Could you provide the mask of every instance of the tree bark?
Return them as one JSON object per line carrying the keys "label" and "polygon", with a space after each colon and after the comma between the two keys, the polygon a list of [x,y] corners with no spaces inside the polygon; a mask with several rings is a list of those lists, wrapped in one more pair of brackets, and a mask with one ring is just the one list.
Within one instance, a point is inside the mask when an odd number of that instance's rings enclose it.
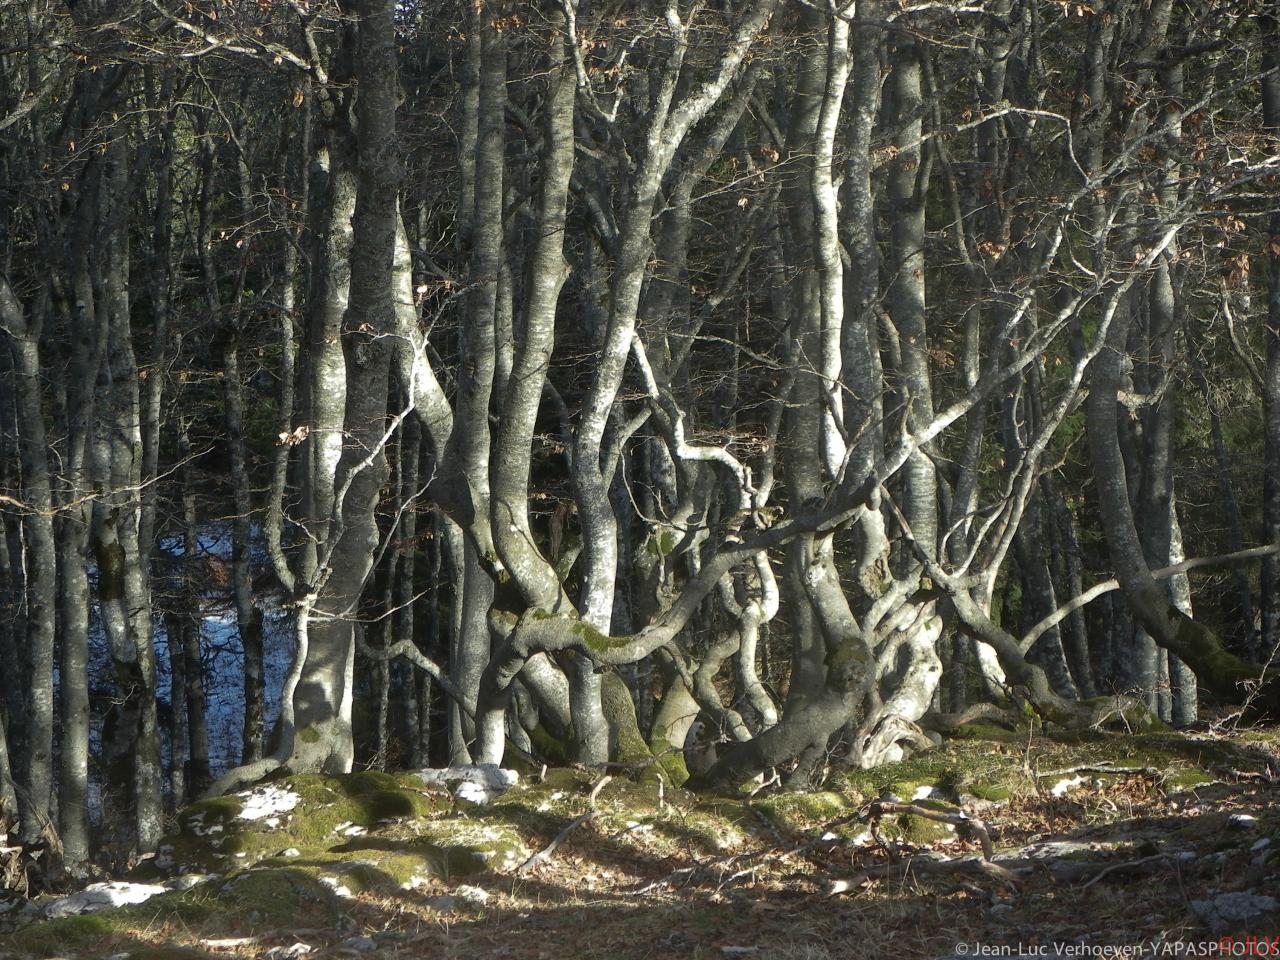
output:
{"label": "tree bark", "polygon": [[299,674],[291,693],[293,734],[287,746],[288,765],[295,770],[349,771],[352,763],[351,708],[355,649],[353,623],[363,589],[370,574],[379,536],[374,510],[387,473],[385,454],[387,405],[391,349],[385,336],[396,328],[392,286],[398,215],[399,147],[395,132],[395,112],[398,87],[393,4],[390,0],[364,0],[351,6],[360,18],[354,69],[359,90],[355,109],[359,131],[356,202],[352,225],[350,298],[343,319],[342,342],[346,356],[346,384],[341,456],[332,479],[321,483],[333,489],[329,519],[314,578],[307,588],[315,605],[304,614],[297,654]]}
{"label": "tree bark", "polygon": [[[1271,240],[1268,257],[1267,313],[1264,323],[1264,342],[1265,360],[1262,377],[1264,449],[1262,496],[1262,543],[1280,543],[1280,210],[1269,217],[1268,232]],[[1262,81],[1262,100],[1264,127],[1271,137],[1280,136],[1280,3],[1273,1],[1259,18],[1265,42],[1263,67],[1267,72]],[[1261,597],[1262,621],[1260,661],[1267,662],[1280,647],[1280,559],[1272,555],[1263,561],[1261,576]]]}
{"label": "tree bark", "polygon": [[49,306],[47,291],[43,291],[31,323],[6,278],[0,276],[0,326],[8,335],[15,379],[24,496],[29,510],[23,522],[28,548],[25,555],[27,626],[26,644],[30,671],[24,682],[27,693],[24,790],[19,796],[22,823],[21,836],[25,842],[38,841],[48,823],[53,795],[54,668],[54,644],[57,603],[57,573],[52,496],[41,387],[40,331]]}

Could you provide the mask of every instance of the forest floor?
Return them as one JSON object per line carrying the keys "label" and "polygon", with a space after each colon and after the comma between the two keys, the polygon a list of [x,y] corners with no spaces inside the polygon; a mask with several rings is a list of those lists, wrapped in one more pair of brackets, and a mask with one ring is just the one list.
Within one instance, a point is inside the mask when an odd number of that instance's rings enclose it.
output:
{"label": "forest floor", "polygon": [[[1280,894],[1280,731],[1053,738],[974,730],[937,750],[879,770],[835,772],[822,792],[705,798],[647,780],[569,768],[528,774],[494,802],[478,806],[408,774],[286,777],[241,794],[184,809],[159,857],[136,868],[126,880],[175,888],[134,905],[60,919],[39,919],[0,939],[0,956],[147,958],[309,957],[678,958],[754,957],[781,960],[876,957],[936,960],[975,956],[1280,956],[1280,916],[1268,894]],[[10,915],[50,912],[49,896]]]}

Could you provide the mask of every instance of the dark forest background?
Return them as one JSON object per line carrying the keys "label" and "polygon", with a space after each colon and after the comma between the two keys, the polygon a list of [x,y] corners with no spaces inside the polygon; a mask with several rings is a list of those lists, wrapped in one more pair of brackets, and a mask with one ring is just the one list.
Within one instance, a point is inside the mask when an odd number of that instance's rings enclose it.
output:
{"label": "dark forest background", "polygon": [[67,862],[154,848],[174,807],[272,772],[503,762],[504,757],[659,767],[672,781],[710,789],[769,775],[809,786],[833,766],[871,767],[928,747],[968,723],[1145,729],[1275,715],[1278,690],[1263,670],[1280,643],[1280,12],[1275,0],[992,0],[988,3],[772,0],[478,0],[474,3],[373,0],[2,0],[0,26],[0,821],[29,841],[54,831]]}

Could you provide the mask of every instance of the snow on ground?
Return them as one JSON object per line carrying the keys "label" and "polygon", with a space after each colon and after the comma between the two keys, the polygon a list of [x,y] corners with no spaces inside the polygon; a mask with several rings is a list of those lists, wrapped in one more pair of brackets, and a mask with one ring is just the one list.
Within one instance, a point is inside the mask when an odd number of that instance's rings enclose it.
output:
{"label": "snow on ground", "polygon": [[49,904],[45,911],[49,918],[60,918],[95,912],[103,909],[140,903],[160,894],[168,892],[165,886],[115,881],[114,882],[96,883],[73,895],[59,899]]}
{"label": "snow on ground", "polygon": [[260,820],[277,817],[294,809],[301,800],[300,795],[276,786],[268,784],[235,795],[243,799],[243,806],[238,815],[239,819],[248,820]]}

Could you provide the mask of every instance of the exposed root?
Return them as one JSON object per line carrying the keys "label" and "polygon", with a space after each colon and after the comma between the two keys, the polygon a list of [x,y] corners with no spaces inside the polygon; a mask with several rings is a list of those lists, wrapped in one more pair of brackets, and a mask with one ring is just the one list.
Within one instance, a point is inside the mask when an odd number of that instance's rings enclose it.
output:
{"label": "exposed root", "polygon": [[254,784],[268,775],[286,766],[286,761],[279,757],[272,756],[236,767],[219,778],[206,790],[201,799],[215,798]]}
{"label": "exposed root", "polygon": [[959,713],[943,713],[931,711],[922,718],[919,724],[922,728],[944,734],[954,733],[959,727],[985,720],[997,722],[1015,728],[1019,719],[1011,709],[992,702],[982,702],[971,706]]}

